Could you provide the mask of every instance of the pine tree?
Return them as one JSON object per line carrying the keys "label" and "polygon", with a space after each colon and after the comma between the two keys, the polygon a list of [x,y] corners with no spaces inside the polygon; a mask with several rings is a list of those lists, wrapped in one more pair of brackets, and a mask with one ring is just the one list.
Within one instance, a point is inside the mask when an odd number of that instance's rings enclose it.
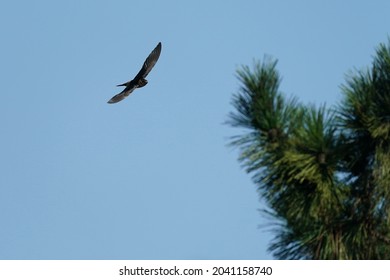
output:
{"label": "pine tree", "polygon": [[349,76],[342,87],[343,99],[339,105],[329,109],[324,106],[303,105],[295,98],[288,99],[279,89],[281,78],[276,68],[277,61],[266,57],[262,63],[255,62],[252,69],[245,65],[236,72],[241,85],[237,94],[233,96],[232,103],[235,109],[229,116],[228,123],[234,127],[244,128],[246,132],[233,138],[231,144],[240,148],[240,159],[247,172],[251,173],[261,196],[266,200],[269,210],[265,211],[276,223],[273,227],[275,237],[269,248],[276,258],[283,259],[390,259],[390,48],[390,39],[388,44],[379,44],[371,67],[364,71],[357,71]]}

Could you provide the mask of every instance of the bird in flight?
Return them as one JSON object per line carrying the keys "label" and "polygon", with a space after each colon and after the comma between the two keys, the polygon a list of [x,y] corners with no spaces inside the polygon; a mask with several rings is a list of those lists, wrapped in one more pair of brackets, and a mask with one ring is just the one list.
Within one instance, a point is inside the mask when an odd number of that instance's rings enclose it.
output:
{"label": "bird in flight", "polygon": [[146,59],[141,69],[135,77],[134,79],[124,83],[116,86],[125,86],[125,89],[121,92],[112,97],[108,102],[109,104],[116,103],[124,99],[128,96],[137,88],[145,86],[149,82],[145,78],[153,68],[159,58],[161,51],[162,45],[160,41],[155,48],[149,55]]}

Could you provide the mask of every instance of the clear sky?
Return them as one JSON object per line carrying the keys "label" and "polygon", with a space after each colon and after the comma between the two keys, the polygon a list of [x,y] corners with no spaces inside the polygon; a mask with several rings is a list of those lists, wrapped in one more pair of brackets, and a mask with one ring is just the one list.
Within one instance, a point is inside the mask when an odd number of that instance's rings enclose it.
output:
{"label": "clear sky", "polygon": [[[281,90],[289,95],[294,94],[304,102],[333,105],[341,98],[339,87],[348,70],[365,68],[370,62],[378,44],[387,41],[390,30],[390,1],[169,1],[72,1],[0,1],[0,128],[0,259],[269,259],[273,256],[266,251],[273,234],[260,226],[270,222],[257,211],[264,207],[257,194],[256,187],[237,161],[238,151],[228,147],[229,137],[242,132],[223,124],[232,108],[230,99],[240,86],[234,73],[241,64],[251,65],[254,58],[262,59],[265,53],[279,59],[278,68],[283,78]],[[163,46],[160,59],[148,77],[149,85],[137,90],[122,102],[111,105],[105,103],[121,89],[114,86],[129,80],[137,73],[146,57],[160,40]]]}

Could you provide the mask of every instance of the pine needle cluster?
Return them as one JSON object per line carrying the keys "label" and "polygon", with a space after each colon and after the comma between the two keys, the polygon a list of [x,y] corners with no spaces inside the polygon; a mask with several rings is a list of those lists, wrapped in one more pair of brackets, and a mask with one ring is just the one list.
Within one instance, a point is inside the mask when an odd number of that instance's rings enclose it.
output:
{"label": "pine needle cluster", "polygon": [[288,99],[279,89],[281,78],[276,68],[277,61],[266,57],[262,62],[255,62],[252,68],[243,65],[237,72],[237,77],[241,86],[231,101],[235,110],[229,114],[228,122],[231,126],[245,129],[244,133],[233,138],[231,144],[240,148],[240,160],[247,171],[252,174],[260,194],[270,207],[267,212],[277,223],[273,227],[275,238],[269,248],[276,258],[283,259],[390,259],[390,49],[390,40],[387,45],[382,44],[378,47],[371,66],[366,71],[356,71],[348,76],[342,88],[343,100],[335,107],[328,109],[324,106],[303,105],[295,98]]}

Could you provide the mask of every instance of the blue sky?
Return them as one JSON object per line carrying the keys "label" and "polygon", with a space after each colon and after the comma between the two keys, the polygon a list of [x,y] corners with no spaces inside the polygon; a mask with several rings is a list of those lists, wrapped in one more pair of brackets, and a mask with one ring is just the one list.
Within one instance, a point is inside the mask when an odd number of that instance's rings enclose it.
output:
{"label": "blue sky", "polygon": [[[269,222],[257,210],[265,206],[259,199],[255,186],[237,161],[238,151],[226,146],[230,137],[242,132],[223,124],[232,108],[230,101],[239,86],[234,72],[241,64],[251,65],[254,58],[262,59],[265,53],[279,59],[278,68],[283,78],[281,90],[308,103],[335,105],[341,97],[339,87],[349,70],[365,68],[370,62],[378,44],[388,40],[390,22],[388,1],[108,1],[73,1],[4,1],[0,3],[0,82],[1,91],[0,116],[1,129],[0,148],[0,259],[269,259],[273,256],[266,251],[273,234],[258,227]],[[114,86],[129,80],[137,73],[146,57],[160,40],[163,45],[160,59],[148,77],[149,83],[118,104],[105,103],[120,90]]]}

